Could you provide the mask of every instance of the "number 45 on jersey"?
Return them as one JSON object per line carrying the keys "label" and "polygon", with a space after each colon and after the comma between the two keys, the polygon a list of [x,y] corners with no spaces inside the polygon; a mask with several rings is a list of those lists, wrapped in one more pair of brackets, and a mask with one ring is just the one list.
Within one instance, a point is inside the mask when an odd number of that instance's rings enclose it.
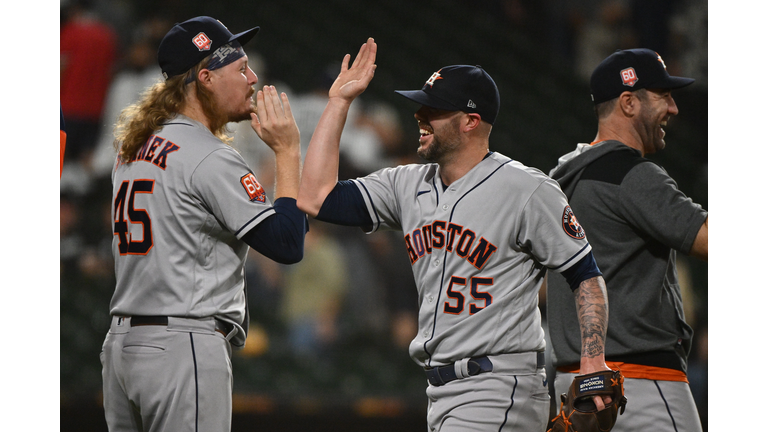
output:
{"label": "number 45 on jersey", "polygon": [[[153,246],[151,227],[151,218],[146,210],[135,207],[136,194],[141,193],[152,194],[155,180],[133,180],[133,182],[125,181],[121,184],[114,201],[114,235],[118,236],[119,241],[118,248],[120,255],[146,255]],[[131,224],[141,225],[141,239],[134,239],[133,232],[129,229]]]}

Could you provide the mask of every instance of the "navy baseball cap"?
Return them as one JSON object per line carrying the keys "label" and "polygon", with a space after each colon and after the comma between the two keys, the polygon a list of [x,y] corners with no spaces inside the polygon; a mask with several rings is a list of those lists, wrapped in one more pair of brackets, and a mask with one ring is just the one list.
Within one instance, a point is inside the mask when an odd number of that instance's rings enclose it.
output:
{"label": "navy baseball cap", "polygon": [[163,37],[158,49],[158,62],[163,74],[166,79],[186,72],[222,46],[237,41],[241,46],[251,40],[261,27],[255,27],[249,30],[233,35],[219,20],[206,16],[199,16],[177,24]]}
{"label": "navy baseball cap", "polygon": [[444,66],[432,75],[425,83],[421,90],[399,90],[395,92],[419,104],[433,108],[451,111],[460,111],[479,114],[482,120],[493,124],[499,112],[500,100],[499,92],[495,83],[488,73],[480,66],[460,65]]}
{"label": "navy baseball cap", "polygon": [[692,84],[695,80],[690,78],[671,76],[667,72],[665,63],[659,54],[649,49],[639,48],[641,49],[618,50],[602,61],[591,74],[590,84],[592,99],[595,105],[615,98],[625,91],[634,91],[640,89],[678,89]]}

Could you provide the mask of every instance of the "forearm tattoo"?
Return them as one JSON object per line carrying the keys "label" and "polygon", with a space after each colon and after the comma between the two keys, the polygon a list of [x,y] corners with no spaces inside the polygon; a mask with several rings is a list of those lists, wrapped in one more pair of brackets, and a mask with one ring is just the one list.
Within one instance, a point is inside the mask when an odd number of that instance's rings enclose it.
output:
{"label": "forearm tattoo", "polygon": [[578,318],[581,331],[582,349],[582,357],[592,358],[604,354],[604,348],[607,329],[608,315],[608,305],[605,285],[602,277],[599,276],[583,281],[575,292],[575,298]]}

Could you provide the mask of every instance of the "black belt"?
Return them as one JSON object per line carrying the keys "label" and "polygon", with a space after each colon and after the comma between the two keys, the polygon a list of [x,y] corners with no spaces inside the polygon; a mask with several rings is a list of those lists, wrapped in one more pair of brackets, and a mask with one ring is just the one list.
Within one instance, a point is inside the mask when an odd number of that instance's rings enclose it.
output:
{"label": "black belt", "polygon": [[[458,378],[455,371],[454,364],[430,368],[425,368],[425,373],[430,384],[434,386],[441,386]],[[467,365],[468,375],[473,376],[482,373],[491,372],[493,369],[493,365],[490,359],[486,356],[470,358]],[[537,368],[542,368],[546,365],[544,352],[537,352]]]}
{"label": "black belt", "polygon": [[[137,326],[153,325],[164,326],[168,325],[168,316],[145,316],[135,315],[130,317],[131,319],[130,323],[132,327]],[[219,319],[215,317],[215,330],[217,331],[226,337],[234,327],[233,325]]]}

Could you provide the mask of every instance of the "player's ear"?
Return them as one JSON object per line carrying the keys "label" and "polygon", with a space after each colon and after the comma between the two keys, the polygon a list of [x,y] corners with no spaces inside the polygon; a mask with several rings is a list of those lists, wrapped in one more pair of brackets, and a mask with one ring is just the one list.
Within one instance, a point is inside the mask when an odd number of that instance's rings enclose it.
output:
{"label": "player's ear", "polygon": [[632,92],[628,91],[624,91],[618,98],[617,107],[626,117],[632,117],[638,113],[639,109],[639,101],[636,95]]}
{"label": "player's ear", "polygon": [[468,132],[476,129],[480,126],[481,122],[481,118],[479,114],[473,113],[466,113],[466,117],[463,126],[463,131]]}
{"label": "player's ear", "polygon": [[197,77],[198,82],[205,86],[206,86],[210,85],[213,75],[211,71],[209,69],[203,68],[198,72]]}

